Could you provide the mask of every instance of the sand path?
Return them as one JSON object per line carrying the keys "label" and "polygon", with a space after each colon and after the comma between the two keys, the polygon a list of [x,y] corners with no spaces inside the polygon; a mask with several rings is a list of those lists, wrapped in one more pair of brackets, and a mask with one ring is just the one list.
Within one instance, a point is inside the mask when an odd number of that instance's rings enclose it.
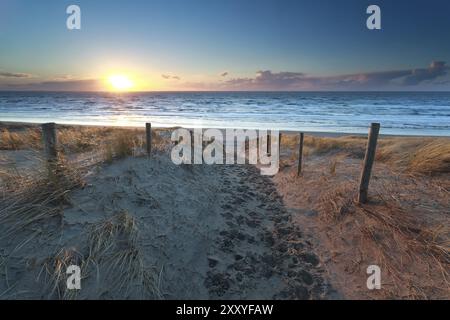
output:
{"label": "sand path", "polygon": [[[299,299],[326,298],[328,292],[320,262],[299,229],[291,223],[291,216],[285,208],[270,178],[261,175],[254,166],[196,165],[175,166],[166,155],[155,155],[152,159],[132,157],[93,169],[86,179],[86,187],[70,193],[70,203],[64,211],[61,224],[48,224],[31,243],[14,253],[15,261],[9,260],[8,265],[15,273],[10,272],[8,281],[15,286],[5,296],[29,298],[102,298],[225,299]],[[59,291],[55,289],[52,265],[61,260],[83,262],[82,290],[73,295],[65,293],[64,282],[57,278]],[[97,249],[93,244],[101,236],[106,237]],[[121,224],[131,226],[121,229],[114,223],[120,217]],[[151,277],[152,290],[146,291],[149,282],[144,279]],[[126,269],[121,267],[126,263],[130,264]],[[126,228],[128,236],[123,235]]]}
{"label": "sand path", "polygon": [[198,165],[194,166],[175,166],[164,156],[157,156],[152,159],[132,158],[104,167],[100,173],[93,175],[87,188],[73,194],[74,207],[64,213],[65,224],[76,229],[85,224],[97,223],[117,212],[126,211],[135,217],[139,231],[139,246],[146,264],[162,271],[160,280],[163,297],[171,299],[184,298],[194,299],[221,298],[227,299],[276,298],[296,298],[303,299],[324,297],[326,287],[320,275],[319,260],[311,251],[309,244],[303,239],[300,231],[291,225],[290,218],[269,178],[260,175],[258,170],[251,166]]}

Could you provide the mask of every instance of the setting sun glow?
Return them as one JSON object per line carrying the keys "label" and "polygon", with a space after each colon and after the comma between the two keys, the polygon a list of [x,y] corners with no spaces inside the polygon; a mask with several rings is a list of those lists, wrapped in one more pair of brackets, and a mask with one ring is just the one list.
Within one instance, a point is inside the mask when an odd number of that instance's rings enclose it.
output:
{"label": "setting sun glow", "polygon": [[112,89],[116,91],[126,91],[131,90],[134,86],[134,84],[132,80],[128,77],[124,75],[113,75],[108,77],[108,81]]}

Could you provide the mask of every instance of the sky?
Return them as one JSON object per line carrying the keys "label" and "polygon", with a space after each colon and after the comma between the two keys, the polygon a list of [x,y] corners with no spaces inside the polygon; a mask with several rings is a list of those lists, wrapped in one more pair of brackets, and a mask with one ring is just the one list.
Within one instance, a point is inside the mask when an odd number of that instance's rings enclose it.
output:
{"label": "sky", "polygon": [[[397,90],[439,90],[450,91],[450,1],[446,0],[369,0],[141,0],[45,0],[0,0],[0,90],[27,90],[102,91],[111,89],[110,77],[120,75],[133,83],[131,90],[147,91],[220,90],[292,91],[337,90]],[[381,8],[381,30],[369,30],[366,25],[368,6],[375,4]],[[69,30],[66,25],[68,5],[78,5],[81,10],[81,30]]]}

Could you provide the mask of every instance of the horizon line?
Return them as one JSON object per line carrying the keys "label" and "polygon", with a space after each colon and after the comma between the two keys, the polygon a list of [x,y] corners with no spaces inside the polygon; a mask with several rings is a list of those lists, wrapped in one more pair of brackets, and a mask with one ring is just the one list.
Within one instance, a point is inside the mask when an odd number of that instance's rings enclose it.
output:
{"label": "horizon line", "polygon": [[23,92],[36,93],[98,93],[121,94],[146,93],[313,93],[317,92],[330,93],[340,93],[338,92],[347,93],[384,93],[388,92],[395,93],[421,93],[426,92],[433,93],[450,93],[450,90],[153,90],[131,91],[118,91],[96,90],[8,90],[0,89],[0,92],[23,93]]}

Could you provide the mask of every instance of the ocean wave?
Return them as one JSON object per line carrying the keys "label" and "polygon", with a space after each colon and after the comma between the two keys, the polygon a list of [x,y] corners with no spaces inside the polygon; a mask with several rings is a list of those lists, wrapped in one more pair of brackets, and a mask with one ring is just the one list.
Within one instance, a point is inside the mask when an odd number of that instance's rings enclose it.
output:
{"label": "ocean wave", "polygon": [[179,125],[189,126],[200,121],[204,126],[243,127],[247,125],[289,130],[306,128],[318,131],[323,130],[342,131],[358,133],[366,129],[369,123],[375,121],[381,122],[383,130],[398,134],[430,134],[450,136],[450,93],[311,93],[254,93],[248,92],[218,93],[141,93],[119,96],[103,93],[11,93],[0,92],[0,120],[16,121],[29,121],[26,119],[43,119],[59,122],[66,121],[83,124],[102,122],[113,124],[118,122],[139,125],[147,121],[154,121],[164,126]]}

